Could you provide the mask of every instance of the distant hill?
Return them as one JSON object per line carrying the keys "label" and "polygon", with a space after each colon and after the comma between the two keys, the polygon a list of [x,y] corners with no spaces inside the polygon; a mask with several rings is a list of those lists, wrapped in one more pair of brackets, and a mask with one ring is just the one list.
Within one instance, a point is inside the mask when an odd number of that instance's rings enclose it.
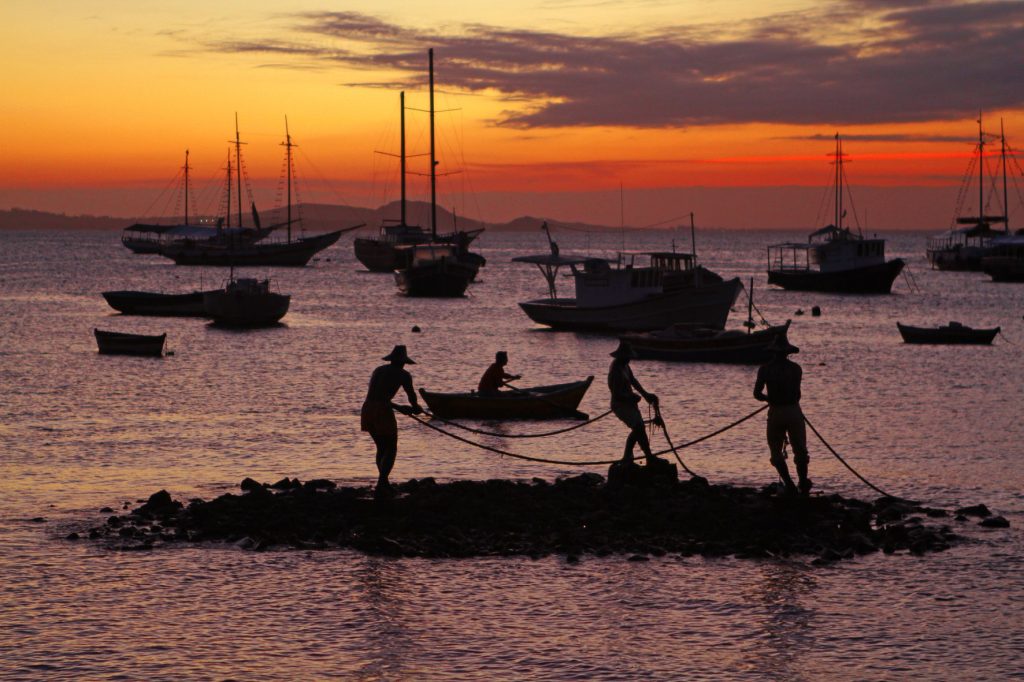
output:
{"label": "distant hill", "polygon": [[[81,215],[77,216],[14,208],[9,210],[0,210],[0,230],[34,230],[41,229],[64,230],[86,229],[99,230],[118,230],[137,222],[172,224],[181,222],[181,217],[171,217],[164,219]],[[397,221],[400,217],[400,203],[395,201],[375,209],[331,204],[303,204],[293,208],[293,219],[296,212],[302,217],[304,229],[308,232],[323,232],[364,223],[366,231],[375,232],[384,221]],[[584,231],[601,231],[619,228],[575,222],[568,222],[529,216],[520,217],[506,223],[489,223],[454,215],[447,209],[437,206],[438,231],[449,232],[455,227],[464,230],[485,229],[496,231],[522,232],[539,230],[545,219],[551,228]],[[427,227],[430,223],[430,203],[413,201],[407,203],[407,222]],[[261,223],[265,226],[285,221],[285,208],[277,208],[260,214]],[[246,213],[243,218],[248,222],[252,217]],[[198,222],[201,218],[193,217],[192,222]]]}

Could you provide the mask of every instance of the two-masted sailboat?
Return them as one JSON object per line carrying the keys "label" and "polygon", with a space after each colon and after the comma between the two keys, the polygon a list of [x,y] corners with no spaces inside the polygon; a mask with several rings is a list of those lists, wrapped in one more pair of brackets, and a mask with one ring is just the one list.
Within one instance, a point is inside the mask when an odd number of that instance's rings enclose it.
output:
{"label": "two-masted sailboat", "polygon": [[[468,246],[473,237],[466,233],[455,233],[454,241],[438,239],[437,226],[434,84],[433,49],[428,50],[429,67],[429,113],[431,213],[430,240],[425,243],[397,246],[395,250],[397,265],[394,271],[397,284],[401,292],[409,296],[426,297],[458,297],[463,296],[470,282],[474,279],[481,264],[481,257],[468,253]],[[402,223],[405,224],[404,137],[404,116],[403,112],[402,155]]]}
{"label": "two-masted sailboat", "polygon": [[[441,234],[437,233],[435,180],[436,174],[434,162],[433,91],[431,88],[430,132],[431,138],[431,178],[432,196],[431,225],[429,230],[419,225],[409,225],[407,218],[406,177],[406,144],[404,92],[400,93],[400,186],[401,192],[399,221],[384,220],[378,238],[355,238],[354,243],[355,257],[371,272],[393,272],[404,267],[409,261],[409,247],[423,244],[446,245],[454,247],[465,256],[464,261],[482,263],[482,258],[475,254],[469,255],[468,246],[484,229],[460,230]],[[432,50],[430,50],[431,84],[432,80]]]}
{"label": "two-masted sailboat", "polygon": [[885,260],[885,239],[866,238],[842,223],[848,212],[844,207],[844,189],[847,185],[843,164],[844,158],[841,139],[838,132],[835,137],[834,222],[811,233],[807,242],[790,242],[768,246],[768,282],[789,290],[843,293],[880,294],[890,293],[893,282],[905,265],[902,259]]}
{"label": "two-masted sailboat", "polygon": [[[1002,214],[985,214],[986,181],[985,150],[987,144],[982,126],[982,117],[979,111],[978,126],[978,140],[969,166],[965,176],[964,189],[959,196],[956,211],[955,225],[960,225],[928,239],[926,253],[933,270],[979,271],[983,269],[982,259],[990,252],[992,239],[1009,235],[1007,179],[1007,145],[1001,122],[1000,139],[1000,150],[1002,178]],[[974,165],[977,171],[977,215],[964,215],[963,205],[969,194],[968,186],[974,175]],[[998,172],[989,174],[990,186],[993,190],[998,180]],[[1002,224],[1002,230],[993,227]]]}
{"label": "two-masted sailboat", "polygon": [[[286,149],[286,173],[287,179],[286,222],[268,227],[268,233],[283,227],[287,229],[286,241],[263,240],[256,242],[231,238],[229,233],[226,238],[214,240],[182,240],[165,244],[159,253],[179,265],[264,266],[305,266],[315,254],[334,244],[344,232],[354,230],[361,225],[316,236],[294,238],[292,212],[292,186],[294,170],[291,150],[296,146],[292,141],[286,120],[286,140],[282,144]],[[243,222],[242,197],[242,170],[241,141],[236,117],[236,134],[233,143],[235,147],[237,195],[237,218],[239,228]],[[231,210],[231,164],[229,155],[227,170],[228,214],[226,219],[229,223]],[[261,229],[255,203],[251,201],[253,221],[257,230]],[[231,229],[229,224],[224,228]]]}

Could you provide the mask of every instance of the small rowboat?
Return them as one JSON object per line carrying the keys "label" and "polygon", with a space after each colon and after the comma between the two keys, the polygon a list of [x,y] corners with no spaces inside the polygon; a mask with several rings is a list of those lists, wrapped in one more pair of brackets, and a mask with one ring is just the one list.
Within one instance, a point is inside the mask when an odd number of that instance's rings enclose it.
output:
{"label": "small rowboat", "polygon": [[434,415],[442,418],[493,419],[535,419],[586,418],[576,409],[595,377],[589,376],[586,380],[569,383],[503,391],[495,395],[482,395],[476,392],[460,393],[437,393],[420,389],[420,394]]}
{"label": "small rowboat", "polygon": [[738,330],[727,330],[691,329],[684,326],[674,326],[658,332],[627,334],[619,337],[632,345],[638,359],[650,359],[671,361],[749,364],[761,364],[769,361],[773,355],[768,349],[778,336],[785,339],[790,324],[789,320],[783,325],[774,326],[758,331],[749,333]]}
{"label": "small rowboat", "polygon": [[109,291],[102,294],[105,299],[111,307],[126,315],[169,316],[184,316],[203,317],[207,315],[203,295],[208,292],[198,291],[181,294],[173,294],[139,291]]}
{"label": "small rowboat", "polygon": [[964,325],[958,322],[951,322],[947,325],[934,328],[909,326],[897,322],[898,329],[905,343],[912,344],[973,344],[984,345],[991,344],[994,338],[1000,331],[1000,327],[985,329],[975,329]]}
{"label": "small rowboat", "polygon": [[117,354],[162,357],[164,343],[166,339],[166,334],[156,335],[143,335],[114,332],[94,329],[94,333],[98,344],[99,354]]}

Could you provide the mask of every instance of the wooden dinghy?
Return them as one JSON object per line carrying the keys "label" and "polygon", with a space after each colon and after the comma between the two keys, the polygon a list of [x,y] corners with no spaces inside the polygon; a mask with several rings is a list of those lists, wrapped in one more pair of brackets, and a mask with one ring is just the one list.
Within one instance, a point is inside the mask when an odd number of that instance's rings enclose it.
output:
{"label": "wooden dinghy", "polygon": [[905,343],[914,344],[973,344],[984,345],[991,344],[994,338],[1000,331],[1000,327],[985,329],[977,329],[969,327],[958,322],[951,322],[947,325],[936,327],[918,327],[907,325],[897,322],[898,329]]}
{"label": "wooden dinghy", "polygon": [[156,335],[145,335],[114,332],[94,329],[95,336],[100,354],[116,354],[161,357],[163,352],[163,348],[166,338],[166,334]]}
{"label": "wooden dinghy", "polygon": [[768,348],[778,336],[785,339],[791,321],[784,324],[749,333],[738,330],[727,330],[691,329],[684,326],[676,326],[657,332],[627,334],[619,337],[632,345],[638,359],[650,359],[674,361],[749,364],[760,364],[771,360],[771,353]]}
{"label": "wooden dinghy", "polygon": [[495,395],[482,395],[476,392],[456,393],[439,393],[420,389],[420,394],[434,415],[448,419],[460,418],[475,419],[535,419],[586,418],[576,409],[595,377],[589,376],[584,381],[503,391]]}

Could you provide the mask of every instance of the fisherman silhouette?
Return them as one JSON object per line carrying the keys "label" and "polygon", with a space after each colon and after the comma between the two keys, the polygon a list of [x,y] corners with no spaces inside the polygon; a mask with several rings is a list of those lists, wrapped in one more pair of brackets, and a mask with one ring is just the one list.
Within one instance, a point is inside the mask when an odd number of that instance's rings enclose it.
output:
{"label": "fisherman silhouette", "polygon": [[508,362],[508,356],[506,351],[498,351],[495,356],[495,360],[488,368],[482,376],[479,382],[477,392],[483,395],[496,395],[505,382],[519,379],[521,376],[507,373],[504,369]]}
{"label": "fisherman silhouette", "polygon": [[[361,430],[368,432],[376,445],[376,466],[378,470],[378,478],[375,495],[380,496],[390,493],[391,487],[388,477],[394,465],[397,452],[397,424],[393,410],[398,410],[404,413],[417,414],[422,412],[415,393],[411,374],[403,368],[405,364],[416,364],[408,355],[405,345],[396,345],[390,354],[384,357],[389,363],[375,369],[370,379],[367,395],[361,409]],[[400,388],[404,389],[410,403],[409,407],[395,405],[391,401]]]}
{"label": "fisherman silhouette", "polygon": [[799,479],[799,491],[805,495],[809,493],[812,483],[808,476],[809,457],[806,442],[806,430],[803,413],[800,407],[802,368],[786,356],[800,352],[798,347],[791,345],[783,336],[778,336],[769,348],[773,355],[772,360],[759,368],[753,392],[755,399],[769,403],[767,422],[767,440],[770,452],[770,460],[790,494],[797,492],[787,465],[784,445],[787,435],[794,454],[794,461]]}
{"label": "fisherman silhouette", "polygon": [[[648,465],[663,461],[653,455],[645,429],[645,424],[638,406],[641,395],[652,405],[658,405],[658,397],[644,389],[633,374],[629,364],[636,354],[627,342],[621,341],[619,347],[610,354],[614,359],[610,366],[608,376],[608,385],[611,396],[611,409],[620,420],[631,429],[626,441],[622,463],[632,464],[634,460],[633,451],[635,445],[639,444],[645,455]],[[638,391],[639,395],[633,392],[633,387]]]}

